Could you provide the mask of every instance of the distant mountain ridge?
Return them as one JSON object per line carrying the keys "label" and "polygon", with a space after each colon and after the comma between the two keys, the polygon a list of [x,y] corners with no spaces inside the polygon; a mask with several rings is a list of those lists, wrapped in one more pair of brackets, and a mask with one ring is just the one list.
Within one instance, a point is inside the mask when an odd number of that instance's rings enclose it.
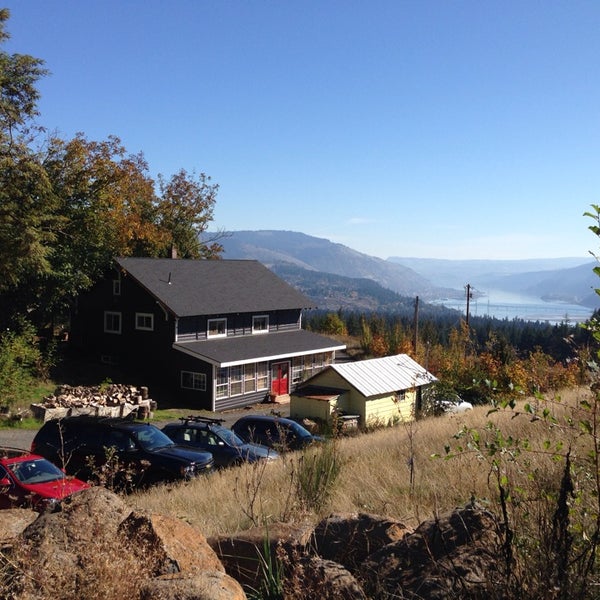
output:
{"label": "distant mountain ridge", "polygon": [[292,231],[265,230],[263,231],[239,231],[231,232],[228,237],[220,241],[224,248],[224,258],[242,258],[258,260],[270,268],[279,265],[291,265],[309,271],[315,271],[353,278],[362,278],[369,279],[388,289],[405,296],[420,295],[431,299],[445,294],[427,279],[408,267],[361,253],[341,244],[333,243],[327,240]]}
{"label": "distant mountain ridge", "polygon": [[406,301],[389,294],[394,292],[405,299],[417,296],[426,301],[449,297],[458,298],[464,296],[464,287],[468,283],[481,292],[491,289],[508,291],[542,299],[580,304],[593,308],[600,307],[600,298],[593,290],[600,285],[600,280],[593,271],[595,262],[585,258],[570,257],[555,259],[498,260],[458,260],[393,257],[386,260],[364,254],[338,243],[297,232],[279,230],[231,231],[220,241],[224,248],[224,259],[251,259],[258,260],[317,301],[320,307],[335,309],[344,306],[375,310],[383,305],[392,311],[397,303],[402,304]]}

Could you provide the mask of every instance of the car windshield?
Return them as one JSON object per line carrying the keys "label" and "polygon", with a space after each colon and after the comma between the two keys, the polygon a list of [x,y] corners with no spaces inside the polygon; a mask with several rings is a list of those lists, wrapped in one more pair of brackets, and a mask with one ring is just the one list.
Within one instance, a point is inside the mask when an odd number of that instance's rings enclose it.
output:
{"label": "car windshield", "polygon": [[65,477],[64,473],[52,463],[45,459],[40,458],[12,463],[10,468],[15,477],[23,484],[28,484],[45,483],[60,480]]}
{"label": "car windshield", "polygon": [[162,448],[174,446],[174,442],[165,434],[157,428],[153,426],[145,426],[144,428],[134,431],[134,435],[140,445],[144,450],[151,451]]}
{"label": "car windshield", "polygon": [[219,428],[215,429],[215,433],[229,446],[239,446],[244,445],[244,441],[240,438],[232,431],[226,428]]}

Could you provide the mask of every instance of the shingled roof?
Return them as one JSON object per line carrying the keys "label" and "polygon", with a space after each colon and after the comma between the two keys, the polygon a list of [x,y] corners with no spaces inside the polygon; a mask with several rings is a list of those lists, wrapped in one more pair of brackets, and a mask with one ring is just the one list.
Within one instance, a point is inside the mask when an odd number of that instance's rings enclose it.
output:
{"label": "shingled roof", "polygon": [[126,276],[132,277],[168,310],[178,317],[245,312],[311,308],[314,303],[293,287],[281,279],[259,262],[254,260],[203,260],[140,258],[116,258],[116,263]]}

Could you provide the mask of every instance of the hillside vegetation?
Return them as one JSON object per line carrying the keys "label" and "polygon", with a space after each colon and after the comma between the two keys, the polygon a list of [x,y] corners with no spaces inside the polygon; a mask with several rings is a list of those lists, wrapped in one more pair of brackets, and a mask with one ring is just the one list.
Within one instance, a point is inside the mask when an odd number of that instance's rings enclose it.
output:
{"label": "hillside vegetation", "polygon": [[[334,439],[327,446],[284,456],[277,465],[251,466],[215,473],[202,480],[136,494],[132,500],[139,508],[170,513],[198,527],[207,536],[222,535],[275,522],[314,523],[332,512],[364,512],[390,516],[414,528],[422,521],[474,500],[490,508],[503,524],[506,555],[498,561],[509,560],[505,569],[506,589],[498,591],[498,598],[592,598],[595,584],[599,582],[596,558],[600,520],[597,439],[594,431],[599,416],[597,400],[587,388],[578,388],[544,398],[535,396],[512,405],[476,407],[473,411],[457,416],[433,417],[349,437]],[[557,572],[557,565],[564,565],[564,570]]]}

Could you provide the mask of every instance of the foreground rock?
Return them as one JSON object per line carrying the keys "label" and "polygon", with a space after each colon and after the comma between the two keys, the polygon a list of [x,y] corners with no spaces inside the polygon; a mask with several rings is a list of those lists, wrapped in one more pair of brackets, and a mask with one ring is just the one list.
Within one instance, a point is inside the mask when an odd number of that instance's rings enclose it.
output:
{"label": "foreground rock", "polygon": [[315,526],[278,523],[207,541],[200,531],[175,517],[131,509],[120,497],[101,487],[92,487],[65,501],[62,512],[38,515],[29,511],[0,510],[0,536],[4,569],[0,583],[0,597],[15,600],[89,598],[107,600],[245,600],[246,593],[264,590],[266,581],[279,588],[276,594],[286,600],[388,600],[392,598],[441,600],[451,598],[471,599],[502,596],[500,534],[495,516],[474,503],[422,523],[414,532],[394,519],[367,514],[332,514]]}
{"label": "foreground rock", "polygon": [[400,540],[413,530],[398,521],[380,516],[363,513],[334,513],[320,522],[315,528],[314,537],[315,549],[320,557],[340,563],[351,572],[356,573],[368,556],[390,543]]}
{"label": "foreground rock", "polygon": [[18,508],[6,509],[0,511],[0,548],[13,543],[19,537],[28,526],[38,518],[38,513],[29,509]]}
{"label": "foreground rock", "polygon": [[399,541],[387,545],[369,556],[361,568],[361,577],[365,584],[365,588],[370,597],[442,600],[450,598],[485,598],[488,592],[495,591],[489,597],[498,597],[499,582],[498,561],[501,555],[498,524],[493,514],[473,504],[437,518],[423,522],[413,533],[405,536]]}
{"label": "foreground rock", "polygon": [[265,568],[269,565],[276,565],[278,561],[287,561],[289,557],[303,556],[309,554],[309,545],[313,531],[312,527],[282,523],[274,523],[264,527],[255,527],[241,532],[232,536],[224,536],[208,540],[229,574],[249,589],[259,589],[264,573]]}
{"label": "foreground rock", "polygon": [[[145,598],[214,598],[220,600],[242,600],[246,597],[240,584],[227,575],[223,566],[200,532],[189,525],[171,517],[132,511],[120,497],[101,487],[93,487],[74,496],[63,504],[62,512],[41,514],[14,540],[8,558],[16,568],[10,597],[15,599],[44,598],[62,599],[81,598],[101,598],[105,600],[125,598],[140,598],[143,591]],[[196,590],[205,589],[205,595],[182,596],[178,591],[183,585]],[[6,590],[0,590],[0,596],[7,597]],[[161,580],[153,589],[153,579]],[[168,573],[172,578],[161,579]]]}

